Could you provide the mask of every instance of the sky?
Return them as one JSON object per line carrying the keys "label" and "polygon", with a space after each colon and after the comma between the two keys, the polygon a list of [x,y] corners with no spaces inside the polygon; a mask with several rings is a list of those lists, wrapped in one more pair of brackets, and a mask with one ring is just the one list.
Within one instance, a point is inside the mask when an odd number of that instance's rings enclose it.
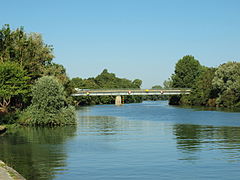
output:
{"label": "sky", "polygon": [[179,59],[186,55],[193,55],[203,65],[210,67],[215,67],[228,61],[239,61],[240,57],[240,0],[37,0],[11,0],[5,1],[1,0],[1,6],[0,25],[9,24],[13,30],[23,25],[26,33],[35,32],[41,33],[46,44],[53,45],[55,58],[54,62],[64,65],[70,78],[77,77],[85,78],[94,77],[101,73],[105,68],[119,77],[133,80],[138,79],[143,80],[142,88],[150,88],[155,85],[162,85],[163,81],[168,79],[174,72],[175,65]]}

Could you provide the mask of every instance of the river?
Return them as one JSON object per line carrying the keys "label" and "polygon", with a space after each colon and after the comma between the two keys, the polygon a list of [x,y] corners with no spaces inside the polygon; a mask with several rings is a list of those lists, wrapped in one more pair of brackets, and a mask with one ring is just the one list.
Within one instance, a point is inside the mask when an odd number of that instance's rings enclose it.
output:
{"label": "river", "polygon": [[126,104],[122,106],[106,105],[102,105],[83,107],[77,111],[78,119],[78,126],[51,128],[32,128],[26,127],[10,129],[4,136],[0,136],[0,159],[4,161],[30,180],[46,179],[63,180],[76,180],[80,179],[85,180],[118,180],[165,179],[169,180],[176,179],[221,179],[225,180],[236,179],[240,178],[240,113],[201,110],[176,107],[168,105],[167,101],[161,101],[153,102],[148,101],[138,104]]}

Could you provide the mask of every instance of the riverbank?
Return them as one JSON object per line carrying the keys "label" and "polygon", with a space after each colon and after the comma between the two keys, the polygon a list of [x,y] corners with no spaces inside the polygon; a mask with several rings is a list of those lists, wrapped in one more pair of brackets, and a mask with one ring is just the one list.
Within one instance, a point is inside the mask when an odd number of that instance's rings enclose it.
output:
{"label": "riverbank", "polygon": [[0,160],[0,180],[26,180],[25,178],[21,176],[18,172],[13,169],[5,164],[5,163]]}

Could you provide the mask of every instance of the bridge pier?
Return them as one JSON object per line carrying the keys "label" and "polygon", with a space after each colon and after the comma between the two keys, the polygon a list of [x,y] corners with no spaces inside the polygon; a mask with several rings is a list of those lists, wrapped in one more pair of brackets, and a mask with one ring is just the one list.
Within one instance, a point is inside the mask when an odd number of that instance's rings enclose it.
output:
{"label": "bridge pier", "polygon": [[122,101],[121,96],[116,96],[115,101],[115,105],[119,106],[122,105]]}

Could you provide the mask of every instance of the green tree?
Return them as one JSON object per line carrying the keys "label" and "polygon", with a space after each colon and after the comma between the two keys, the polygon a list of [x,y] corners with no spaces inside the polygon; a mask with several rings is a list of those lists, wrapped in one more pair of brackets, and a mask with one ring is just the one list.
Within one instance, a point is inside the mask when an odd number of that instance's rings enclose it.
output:
{"label": "green tree", "polygon": [[232,107],[236,106],[240,106],[240,63],[238,62],[229,62],[219,66],[216,72],[212,82],[214,87],[218,90],[219,94],[219,96],[217,99],[217,105],[219,106]]}
{"label": "green tree", "polygon": [[[64,68],[59,65],[53,64],[51,62],[54,57],[53,52],[53,48],[51,45],[47,45],[43,40],[41,34],[35,33],[26,33],[23,27],[20,27],[14,30],[10,28],[11,27],[7,24],[0,29],[0,63],[4,63],[11,62],[17,64],[25,70],[26,74],[29,78],[28,80],[28,84],[31,85],[39,78],[47,74],[51,71],[51,74],[64,81],[64,85],[66,90],[71,89],[68,87],[68,83],[64,75],[60,76]],[[24,95],[24,99],[18,96],[14,96],[14,98],[12,98],[12,102],[14,102],[22,107],[25,107],[29,105],[31,101],[31,96]],[[69,94],[71,93],[69,90]]]}
{"label": "green tree", "polygon": [[169,79],[164,81],[163,84],[164,89],[169,89],[173,87],[172,83],[172,79],[170,77]]}
{"label": "green tree", "polygon": [[[78,77],[76,78],[72,78],[70,82],[70,86],[74,89],[75,92],[75,88],[82,89],[99,89],[99,86],[95,83],[95,79],[93,78],[83,79]],[[86,105],[97,104],[99,98],[95,97],[93,98],[90,96],[82,97],[84,96],[77,96],[73,98],[73,101],[76,106],[82,105]]]}
{"label": "green tree", "polygon": [[75,112],[74,107],[67,104],[66,95],[63,87],[61,83],[53,77],[49,76],[46,76],[39,79],[33,87],[32,90],[32,105],[28,107],[22,115],[20,119],[20,124],[39,126],[55,126],[71,124],[75,124]]}
{"label": "green tree", "polygon": [[172,76],[172,87],[175,88],[191,88],[196,80],[200,73],[202,68],[198,60],[195,59],[194,56],[188,55],[186,56],[185,56],[177,62],[175,68],[175,72]]}
{"label": "green tree", "polygon": [[[166,100],[168,99],[168,96],[158,95],[147,95],[149,96],[145,96],[144,95],[143,100],[151,101]],[[153,85],[151,89],[155,90],[159,90],[163,89],[161,85]]]}
{"label": "green tree", "polygon": [[40,77],[43,73],[45,66],[52,62],[53,57],[54,59],[53,52],[53,47],[44,43],[41,35],[37,33],[32,33],[28,34],[25,32],[23,27],[18,28],[15,30],[11,30],[9,25],[4,25],[0,31],[0,62],[6,62],[8,61],[18,63],[27,73],[31,78],[32,82],[36,79]]}
{"label": "green tree", "polygon": [[109,73],[107,69],[104,69],[102,73],[95,78],[96,85],[97,83],[99,87],[104,88],[118,88],[116,87],[117,85],[116,79],[117,81],[117,79],[114,73]]}
{"label": "green tree", "polygon": [[215,106],[215,102],[218,95],[217,89],[213,87],[212,82],[213,79],[215,74],[216,68],[212,68],[204,67],[202,72],[196,80],[192,88],[192,92],[189,96],[185,96],[185,102],[181,102],[184,104],[194,105],[207,106]]}
{"label": "green tree", "polygon": [[54,63],[50,63],[52,64],[47,65],[43,71],[43,76],[52,76],[56,77],[59,81],[64,87],[65,92],[66,92],[68,97],[68,101],[71,103],[72,100],[71,95],[74,91],[74,87],[73,87],[71,82],[68,76],[67,75],[65,67],[62,65]]}
{"label": "green tree", "polygon": [[22,99],[25,94],[29,93],[29,86],[27,83],[28,79],[29,79],[26,75],[26,73],[19,65],[15,63],[8,62],[6,63],[0,63],[0,112],[6,113],[8,112],[8,108],[13,98],[17,97]]}
{"label": "green tree", "polygon": [[73,79],[72,77],[71,82],[73,88],[77,88],[81,89],[85,88],[85,84],[83,79],[78,77],[74,78]]}
{"label": "green tree", "polygon": [[[140,88],[142,82],[140,79],[136,79],[133,81],[123,78],[119,78],[113,73],[109,73],[107,69],[104,69],[97,77],[93,78],[84,79],[78,78],[73,78],[71,81],[71,86],[75,88],[82,89],[127,89],[125,88],[133,89]],[[112,104],[116,101],[114,96],[104,96],[94,97],[88,96],[90,97],[74,97],[75,104],[78,105],[100,104]],[[132,102],[140,102],[142,101],[142,97],[125,96],[123,100],[127,103]]]}
{"label": "green tree", "polygon": [[[171,86],[174,88],[192,88],[192,87],[196,81],[197,77],[200,75],[202,68],[198,60],[195,59],[194,56],[188,55],[186,56],[185,56],[177,62],[175,68],[175,73],[172,75],[171,80],[172,78],[172,82]],[[182,103],[188,103],[188,98],[187,98],[184,96],[179,95],[177,96],[171,96],[169,100],[169,104],[174,105],[178,105]]]}
{"label": "green tree", "polygon": [[47,65],[43,71],[43,76],[53,76],[57,78],[63,85],[66,85],[69,81],[69,79],[66,73],[66,70],[63,65],[58,64],[54,63],[50,63],[52,64]]}
{"label": "green tree", "polygon": [[163,89],[161,85],[156,85],[151,88],[152,89]]}
{"label": "green tree", "polygon": [[139,79],[135,79],[132,83],[136,88],[141,88],[142,82],[143,81]]}

